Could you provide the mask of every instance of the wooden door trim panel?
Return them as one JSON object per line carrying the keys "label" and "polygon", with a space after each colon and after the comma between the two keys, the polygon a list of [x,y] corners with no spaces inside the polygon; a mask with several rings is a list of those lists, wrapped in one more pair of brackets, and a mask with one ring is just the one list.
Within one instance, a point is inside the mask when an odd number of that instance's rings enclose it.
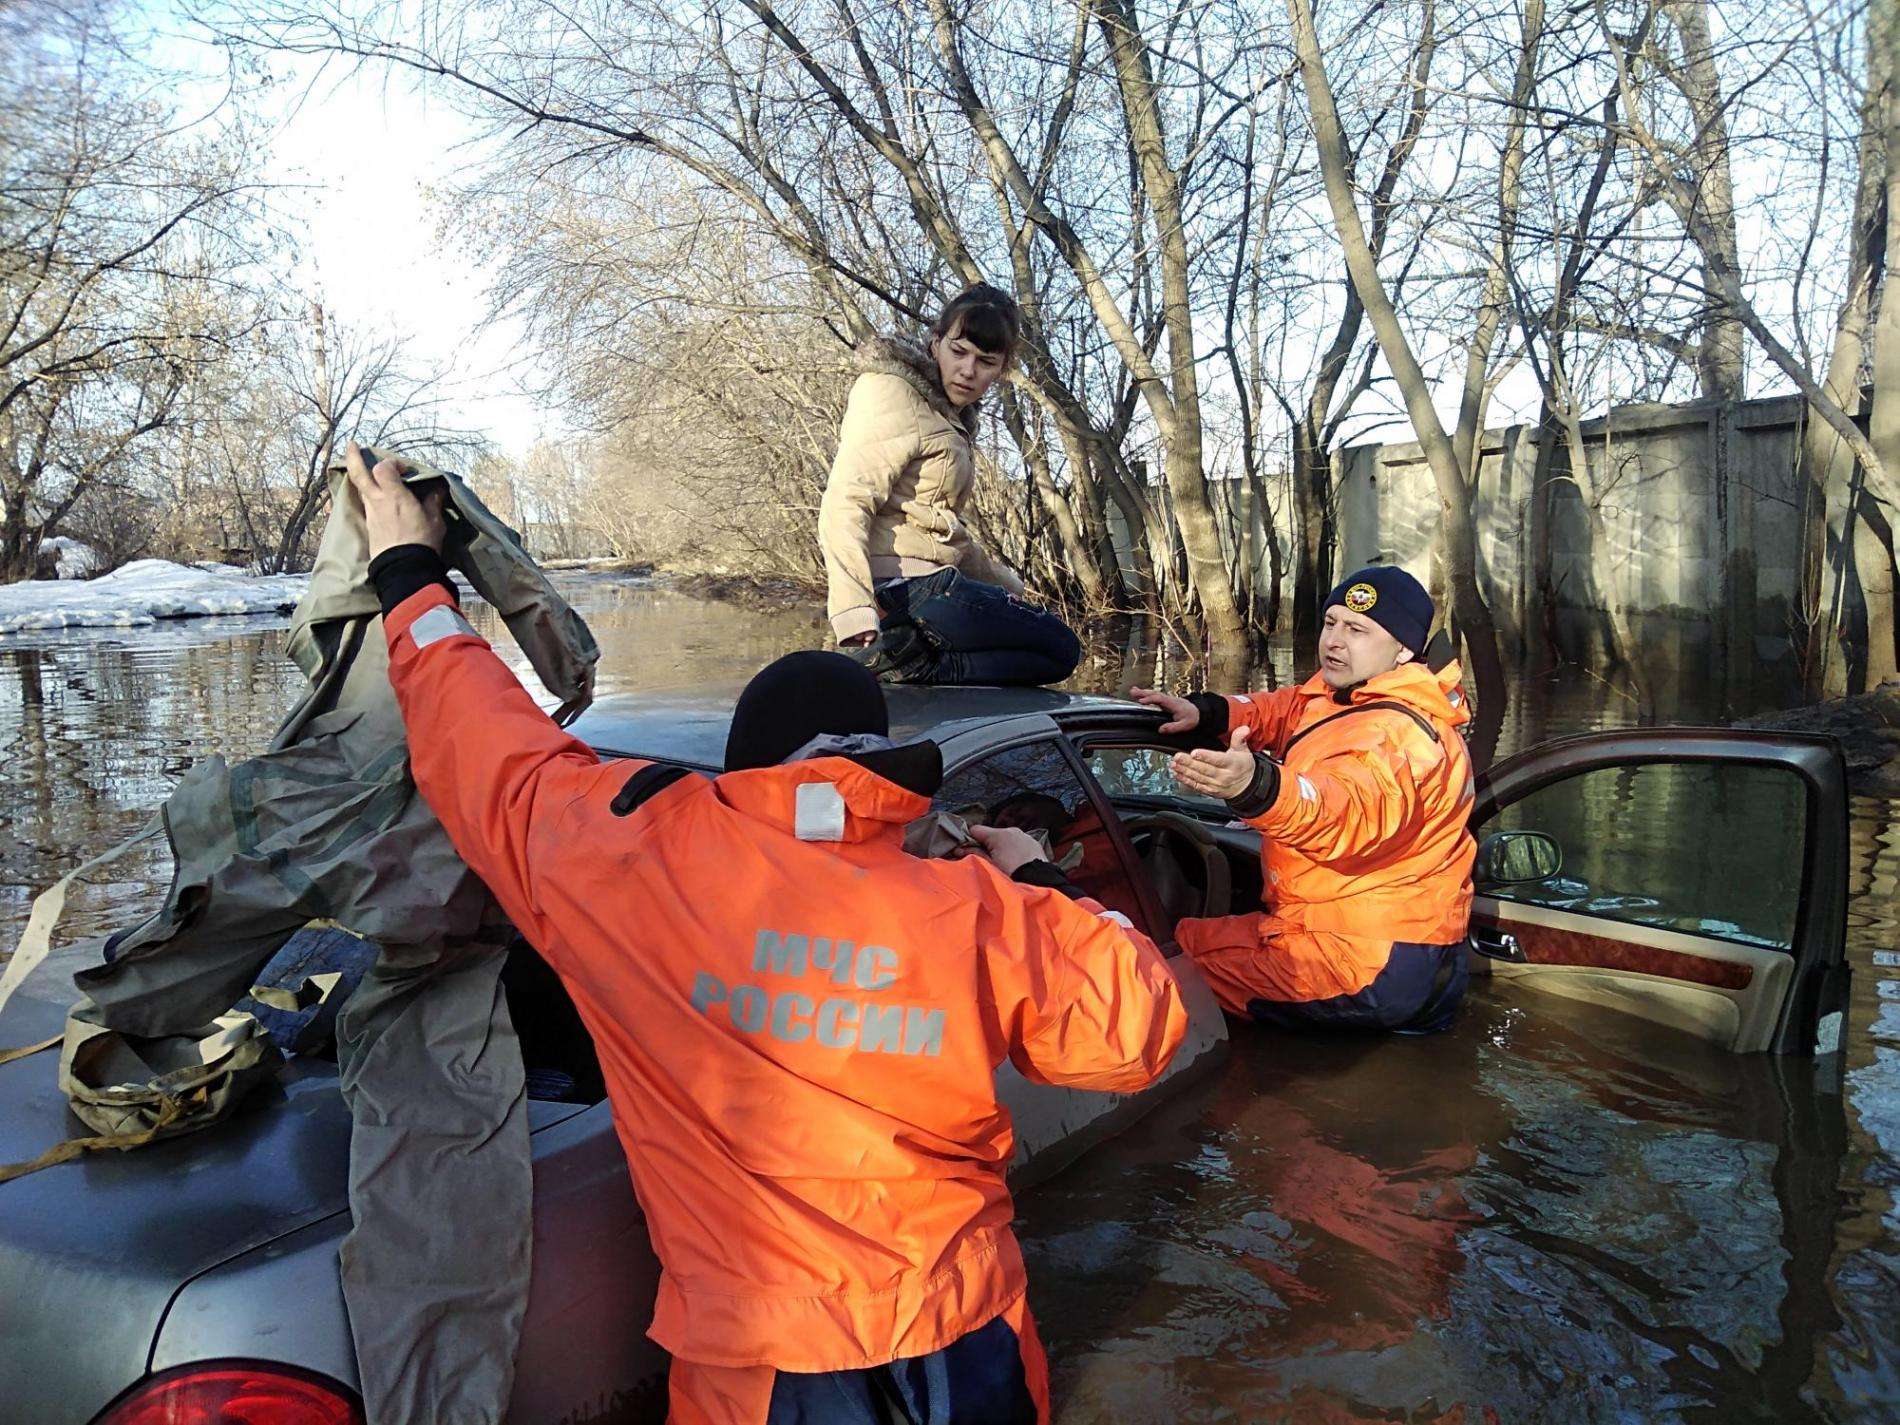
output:
{"label": "wooden door trim panel", "polygon": [[1653,975],[1737,991],[1746,990],[1754,979],[1753,965],[1606,937],[1599,934],[1541,924],[1528,920],[1473,913],[1474,921],[1501,929],[1509,928],[1528,963],[1601,968]]}
{"label": "wooden door trim panel", "polygon": [[[1512,932],[1528,955],[1525,964],[1470,955],[1474,970],[1530,983],[1549,980],[1548,988],[1580,997],[1597,997],[1597,992],[1585,993],[1585,982],[1593,982],[1623,1002],[1619,1007],[1659,1023],[1672,1024],[1724,1044],[1735,1052],[1754,1052],[1770,1047],[1781,999],[1794,969],[1793,958],[1784,952],[1479,895],[1473,900],[1473,921]],[[1693,976],[1637,967],[1529,957],[1532,944],[1555,949],[1569,936],[1610,943],[1635,956],[1657,951],[1695,964],[1656,961],[1692,971]],[[1715,1015],[1713,1000],[1725,1001],[1728,1008]],[[1747,974],[1739,985],[1733,983],[1736,968]]]}

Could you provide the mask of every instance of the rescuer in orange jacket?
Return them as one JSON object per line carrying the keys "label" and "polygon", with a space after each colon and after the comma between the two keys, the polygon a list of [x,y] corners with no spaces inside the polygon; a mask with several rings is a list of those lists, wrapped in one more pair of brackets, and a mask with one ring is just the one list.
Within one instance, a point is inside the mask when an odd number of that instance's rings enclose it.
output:
{"label": "rescuer in orange jacket", "polygon": [[663,1274],[650,1333],[670,1354],[673,1421],[1047,1420],[1046,1368],[1025,1303],[1025,1277],[1004,1176],[1014,1138],[993,1077],[1006,1057],[1032,1081],[1135,1091],[1161,1074],[1185,1035],[1186,1014],[1172,974],[1150,941],[1078,895],[1021,830],[978,828],[986,857],[926,862],[901,850],[905,824],[926,813],[943,767],[935,745],[890,746],[882,693],[869,673],[836,653],[791,654],[756,677],[735,708],[726,774],[713,779],[634,759],[607,763],[555,726],[462,618],[439,556],[441,519],[403,487],[395,461],[368,470],[352,445],[349,475],[365,506],[395,688],[407,726],[414,779],[460,852],[563,981],[596,1043],[616,1122]]}
{"label": "rescuer in orange jacket", "polygon": [[1180,921],[1175,930],[1229,1012],[1276,1025],[1435,1032],[1450,1026],[1466,987],[1465,942],[1475,847],[1467,826],[1475,789],[1461,729],[1469,719],[1455,662],[1434,673],[1422,660],[1434,612],[1429,596],[1412,576],[1395,567],[1371,567],[1349,576],[1327,598],[1317,674],[1301,687],[1269,693],[1181,698],[1137,688],[1134,697],[1169,712],[1163,733],[1193,732],[1209,745],[1173,758],[1174,776],[1190,792],[1227,799],[1234,813],[1261,831],[1265,908],[1258,914]]}

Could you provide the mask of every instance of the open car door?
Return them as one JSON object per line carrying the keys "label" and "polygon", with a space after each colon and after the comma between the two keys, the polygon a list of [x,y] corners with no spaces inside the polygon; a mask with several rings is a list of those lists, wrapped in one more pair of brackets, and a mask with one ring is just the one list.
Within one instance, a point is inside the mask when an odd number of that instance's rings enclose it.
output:
{"label": "open car door", "polygon": [[1844,959],[1847,850],[1845,766],[1830,739],[1738,730],[1627,729],[1547,743],[1494,766],[1479,782],[1471,826],[1479,844],[1471,925],[1472,970],[1520,986],[1591,1002],[1685,1030],[1740,1053],[1829,1054],[1840,1048],[1850,972]]}

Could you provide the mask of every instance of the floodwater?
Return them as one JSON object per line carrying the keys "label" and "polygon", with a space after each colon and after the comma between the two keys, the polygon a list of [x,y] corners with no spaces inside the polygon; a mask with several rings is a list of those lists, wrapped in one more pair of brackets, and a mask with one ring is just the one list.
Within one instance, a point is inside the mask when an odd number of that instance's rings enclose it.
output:
{"label": "floodwater", "polygon": [[[1455,1031],[1439,1038],[1353,1042],[1282,1038],[1240,1027],[1225,1069],[1022,1201],[1022,1231],[1062,1422],[1329,1420],[1889,1420],[1900,1410],[1900,803],[1861,796],[1853,802],[1849,947],[1855,978],[1845,1063],[1817,1074],[1810,1061],[1738,1056],[1598,1009],[1490,987],[1474,995]],[[141,826],[189,764],[214,750],[240,756],[262,748],[301,681],[283,656],[285,621],[249,618],[0,639],[0,947],[16,942],[36,890]],[[755,612],[592,576],[568,582],[603,647],[602,691],[676,687],[741,676],[780,651],[819,643],[815,616]],[[1506,745],[1629,720],[1633,709],[1595,680],[1540,679],[1521,688]],[[84,935],[117,927],[153,903],[167,871],[148,842],[76,887],[65,930]],[[1709,720],[1694,678],[1664,688],[1668,717]],[[1097,664],[1088,679],[1114,686],[1121,672]]]}

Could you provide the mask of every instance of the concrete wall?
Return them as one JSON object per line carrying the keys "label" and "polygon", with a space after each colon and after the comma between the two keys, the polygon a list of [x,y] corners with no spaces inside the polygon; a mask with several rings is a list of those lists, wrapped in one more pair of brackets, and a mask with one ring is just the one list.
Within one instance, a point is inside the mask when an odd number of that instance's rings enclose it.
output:
{"label": "concrete wall", "polygon": [[[1645,642],[1658,639],[1685,653],[1705,646],[1724,663],[1789,660],[1791,619],[1798,602],[1803,498],[1796,467],[1803,403],[1789,397],[1730,404],[1645,405],[1617,408],[1583,426],[1610,546],[1594,561],[1587,515],[1561,447],[1540,487],[1536,428],[1521,426],[1486,432],[1482,450],[1475,509],[1482,571],[1493,608],[1514,650],[1525,626],[1546,628],[1570,656],[1589,657],[1600,634],[1603,600],[1595,574],[1613,581]],[[1376,562],[1399,564],[1430,583],[1429,551],[1438,516],[1436,487],[1417,443],[1352,447],[1339,454],[1338,488],[1342,570]]]}

